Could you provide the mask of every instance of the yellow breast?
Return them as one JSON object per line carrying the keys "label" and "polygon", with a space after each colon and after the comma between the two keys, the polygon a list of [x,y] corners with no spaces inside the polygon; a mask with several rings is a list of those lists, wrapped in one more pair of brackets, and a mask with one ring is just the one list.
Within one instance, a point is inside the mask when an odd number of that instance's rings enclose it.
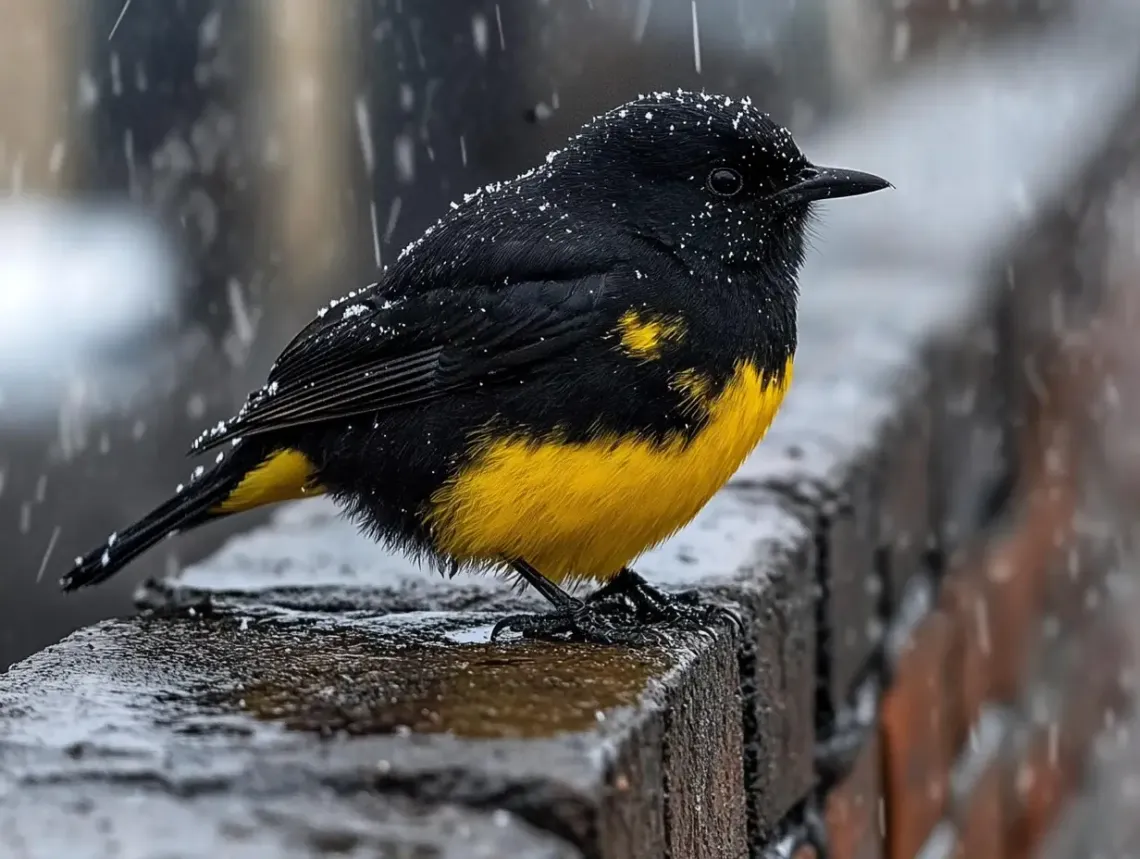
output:
{"label": "yellow breast", "polygon": [[552,580],[608,579],[644,551],[667,538],[693,518],[700,509],[723,486],[765,434],[780,405],[792,378],[792,361],[781,376],[765,377],[751,363],[741,363],[729,383],[712,400],[702,401],[703,387],[693,373],[678,376],[678,386],[694,397],[694,407],[707,411],[706,427],[693,439],[678,437],[661,442],[616,436],[575,443],[549,439],[508,438],[483,443],[471,464],[433,496],[429,519],[438,548],[462,562],[523,558]]}

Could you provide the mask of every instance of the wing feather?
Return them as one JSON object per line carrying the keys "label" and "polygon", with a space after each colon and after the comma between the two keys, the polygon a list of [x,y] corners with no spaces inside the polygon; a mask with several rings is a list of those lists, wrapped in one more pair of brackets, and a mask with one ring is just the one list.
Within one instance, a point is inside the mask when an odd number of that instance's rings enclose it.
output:
{"label": "wing feather", "polygon": [[607,276],[595,275],[564,282],[529,282],[491,290],[425,293],[398,303],[388,303],[310,330],[310,335],[293,341],[271,372],[268,385],[252,395],[235,418],[199,438],[192,451],[204,451],[234,438],[421,404],[451,392],[511,376],[572,348],[604,325],[598,306]]}

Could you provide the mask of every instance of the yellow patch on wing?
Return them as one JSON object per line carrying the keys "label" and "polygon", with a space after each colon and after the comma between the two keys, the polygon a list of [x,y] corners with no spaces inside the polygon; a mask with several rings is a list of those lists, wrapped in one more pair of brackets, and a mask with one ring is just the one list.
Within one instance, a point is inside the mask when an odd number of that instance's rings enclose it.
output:
{"label": "yellow patch on wing", "polygon": [[320,495],[325,491],[313,482],[314,467],[307,457],[297,451],[286,449],[272,454],[256,468],[250,471],[224,501],[210,510],[214,513],[235,513],[278,502]]}
{"label": "yellow patch on wing", "polygon": [[691,411],[700,412],[705,410],[709,405],[709,396],[711,388],[711,383],[708,377],[693,369],[686,369],[674,375],[670,382],[670,386],[684,395],[686,403]]}
{"label": "yellow patch on wing", "polygon": [[657,315],[644,315],[635,310],[628,310],[618,320],[618,331],[622,348],[631,356],[649,360],[659,357],[664,341],[679,341],[684,335],[684,322],[676,318],[669,318]]}
{"label": "yellow patch on wing", "polygon": [[732,379],[707,405],[707,424],[694,439],[677,436],[661,442],[634,436],[608,436],[582,443],[513,437],[483,441],[472,463],[434,494],[428,516],[438,548],[462,561],[481,561],[522,557],[553,581],[583,578],[607,580],[644,551],[668,537],[693,518],[731,476],[764,435],[780,406],[792,376],[791,360],[782,374],[765,378],[752,363],[740,362]]}

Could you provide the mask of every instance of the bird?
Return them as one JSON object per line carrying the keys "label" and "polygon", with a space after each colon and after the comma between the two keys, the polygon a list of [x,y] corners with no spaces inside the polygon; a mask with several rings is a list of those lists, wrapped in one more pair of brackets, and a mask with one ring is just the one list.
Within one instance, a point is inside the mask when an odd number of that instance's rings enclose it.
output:
{"label": "bird", "polygon": [[[326,494],[374,540],[453,577],[460,569],[516,577],[551,603],[546,612],[511,615],[496,622],[491,636],[636,645],[653,630],[703,628],[725,612],[693,592],[671,593],[653,585],[632,568],[637,558],[691,521],[763,439],[791,384],[797,341],[797,283],[816,203],[893,187],[879,175],[812,164],[784,128],[748,99],[681,90],[642,95],[589,120],[564,146],[521,175],[468,193],[364,287],[330,302],[280,351],[263,386],[251,393],[235,415],[204,432],[191,444],[191,455],[217,451],[170,499],[75,562],[60,582],[66,592],[104,581],[166,536],[269,504]],[[596,586],[584,599],[572,593],[585,582]]]}

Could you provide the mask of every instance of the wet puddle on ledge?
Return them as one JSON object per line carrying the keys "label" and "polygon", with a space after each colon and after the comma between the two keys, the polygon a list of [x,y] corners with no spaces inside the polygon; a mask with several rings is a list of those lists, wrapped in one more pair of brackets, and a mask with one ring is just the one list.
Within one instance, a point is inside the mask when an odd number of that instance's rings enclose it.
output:
{"label": "wet puddle on ledge", "polygon": [[212,689],[198,689],[194,696],[205,711],[220,717],[242,712],[295,730],[329,734],[447,733],[466,738],[537,738],[592,729],[608,709],[636,705],[652,677],[661,675],[671,662],[665,651],[572,644],[470,641],[470,615],[461,624],[417,623],[398,618],[308,625],[303,622],[249,624],[227,616],[195,621],[164,619],[153,623],[197,626],[195,661],[209,659],[208,673],[222,672],[232,680]]}

